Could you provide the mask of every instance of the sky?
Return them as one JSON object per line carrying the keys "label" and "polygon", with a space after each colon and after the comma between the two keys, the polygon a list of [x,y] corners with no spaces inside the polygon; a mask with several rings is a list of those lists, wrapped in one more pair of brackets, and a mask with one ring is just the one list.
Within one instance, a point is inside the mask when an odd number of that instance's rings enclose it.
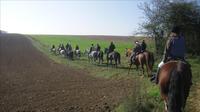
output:
{"label": "sky", "polygon": [[127,36],[131,35],[138,30],[139,24],[143,22],[144,18],[143,12],[137,7],[142,3],[149,0],[110,0],[106,1],[94,0],[95,1],[89,0],[88,1],[84,0],[81,1],[77,0],[74,1],[70,0],[65,1],[63,0],[30,0],[32,1],[20,0],[17,1],[13,0],[8,1],[2,0],[4,1],[0,1],[0,30],[6,31],[10,33],[37,34],[55,34],[78,35],[114,35]]}

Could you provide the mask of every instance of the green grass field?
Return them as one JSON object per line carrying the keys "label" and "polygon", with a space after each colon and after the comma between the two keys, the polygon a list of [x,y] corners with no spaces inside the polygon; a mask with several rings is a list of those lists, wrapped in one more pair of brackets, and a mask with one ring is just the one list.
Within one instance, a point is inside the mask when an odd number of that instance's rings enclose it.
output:
{"label": "green grass field", "polygon": [[[134,88],[134,90],[133,94],[128,97],[130,98],[125,99],[123,103],[119,105],[116,109],[117,112],[129,112],[133,111],[144,112],[158,112],[162,111],[163,107],[163,103],[160,99],[159,91],[158,87],[153,84],[150,82],[148,76],[142,77],[141,73],[143,72],[139,71],[136,71],[136,69],[132,69],[129,75],[128,72],[128,58],[125,57],[125,48],[131,48],[135,45],[133,44],[135,40],[140,40],[145,39],[147,43],[148,47],[147,49],[150,51],[154,52],[155,50],[154,42],[152,39],[138,38],[131,38],[125,41],[115,40],[117,39],[109,40],[104,40],[96,38],[92,39],[92,38],[83,37],[79,36],[54,35],[31,35],[33,42],[33,43],[38,49],[49,57],[53,60],[59,63],[65,64],[73,68],[80,69],[88,71],[89,74],[96,77],[111,78],[113,79],[118,78],[133,78],[135,81],[136,88]],[[102,49],[102,50],[107,47],[108,47],[111,41],[115,41],[114,42],[116,46],[116,51],[120,51],[122,58],[122,63],[119,67],[118,69],[110,67],[108,67],[104,64],[99,65],[94,63],[89,63],[86,56],[80,58],[82,59],[78,60],[74,60],[74,61],[67,60],[61,56],[56,56],[50,53],[49,50],[53,44],[57,46],[63,43],[65,46],[67,42],[71,42],[73,49],[77,43],[82,51],[89,48],[92,43],[95,45],[97,44],[95,43],[99,43]],[[193,76],[193,81],[194,83],[198,83],[200,78],[200,69],[199,71],[200,66],[199,61],[200,63],[200,57],[190,57],[188,60],[192,66]],[[156,69],[157,65],[160,60],[159,58],[155,63],[154,68],[154,72]]]}

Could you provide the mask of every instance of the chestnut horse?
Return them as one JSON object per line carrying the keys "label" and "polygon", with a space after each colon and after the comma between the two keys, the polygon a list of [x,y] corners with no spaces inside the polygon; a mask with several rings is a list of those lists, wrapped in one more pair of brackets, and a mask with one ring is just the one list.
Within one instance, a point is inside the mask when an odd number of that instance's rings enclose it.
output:
{"label": "chestnut horse", "polygon": [[158,82],[160,89],[161,97],[164,101],[165,107],[165,112],[182,112],[185,106],[187,97],[188,97],[190,88],[192,84],[191,78],[192,80],[192,75],[190,65],[182,61],[169,61],[161,67],[159,75],[158,74],[159,84]]}
{"label": "chestnut horse", "polygon": [[147,74],[149,77],[152,73],[152,71],[154,63],[154,57],[152,52],[146,51],[142,53],[141,53],[137,55],[136,56],[134,60],[134,57],[131,57],[130,61],[130,65],[128,73],[129,75],[130,70],[132,65],[135,64],[137,69],[138,69],[139,66],[141,66],[143,73],[144,75],[144,65],[146,65],[147,73]]}
{"label": "chestnut horse", "polygon": [[130,57],[133,51],[132,49],[128,48],[126,48],[125,53],[126,57]]}

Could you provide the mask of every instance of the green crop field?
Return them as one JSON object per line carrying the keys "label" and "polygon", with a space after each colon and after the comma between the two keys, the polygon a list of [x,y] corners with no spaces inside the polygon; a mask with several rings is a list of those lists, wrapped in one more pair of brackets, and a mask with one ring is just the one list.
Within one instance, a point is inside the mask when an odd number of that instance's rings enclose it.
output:
{"label": "green crop field", "polygon": [[[145,39],[147,43],[147,49],[150,51],[155,52],[155,48],[153,39],[139,38],[131,38],[123,40],[119,40],[114,38],[112,39],[105,40],[96,38],[91,38],[79,36],[54,35],[31,35],[31,39],[33,43],[38,49],[49,57],[53,60],[59,63],[68,65],[68,66],[76,69],[80,69],[88,71],[89,74],[96,77],[100,77],[113,79],[126,78],[130,78],[134,79],[135,89],[134,87],[133,94],[132,94],[119,105],[116,109],[117,112],[130,112],[134,111],[143,112],[158,112],[162,111],[163,107],[163,102],[161,101],[158,87],[150,82],[145,72],[145,77],[142,76],[142,72],[140,71],[136,71],[135,67],[132,68],[130,74],[128,74],[128,68],[129,64],[128,62],[128,58],[125,57],[125,48],[133,48],[134,46],[134,41],[137,40],[141,41],[141,40]],[[87,57],[88,56],[82,56],[80,60],[76,60],[72,61],[68,60],[61,56],[50,53],[49,50],[53,44],[57,46],[56,47],[60,44],[62,44],[66,45],[69,41],[74,49],[75,45],[79,45],[79,46],[82,52],[83,51],[91,46],[92,42],[95,46],[98,42],[99,43],[102,49],[102,50],[107,47],[108,47],[111,41],[115,41],[114,42],[116,46],[116,51],[119,51],[122,57],[122,63],[117,69],[110,66],[108,68],[105,64],[89,63]],[[199,71],[200,66],[199,61],[200,63],[200,57],[196,56],[197,57],[193,57],[189,56],[188,60],[192,66],[193,78],[194,85],[198,84],[200,77],[200,69]],[[161,59],[159,57],[161,56],[156,56],[157,60],[155,64],[154,65],[154,72],[156,69],[157,65]],[[194,88],[192,91],[195,92]]]}

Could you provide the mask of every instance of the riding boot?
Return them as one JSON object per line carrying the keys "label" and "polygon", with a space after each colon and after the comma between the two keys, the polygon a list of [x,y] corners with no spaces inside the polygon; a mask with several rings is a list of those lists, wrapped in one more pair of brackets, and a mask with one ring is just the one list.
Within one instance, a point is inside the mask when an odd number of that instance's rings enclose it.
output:
{"label": "riding boot", "polygon": [[160,68],[158,68],[156,74],[153,74],[152,79],[151,77],[151,81],[156,83],[157,85],[159,81],[158,77],[159,79]]}
{"label": "riding boot", "polygon": [[155,83],[158,84],[159,80],[160,68],[158,68],[155,78]]}

